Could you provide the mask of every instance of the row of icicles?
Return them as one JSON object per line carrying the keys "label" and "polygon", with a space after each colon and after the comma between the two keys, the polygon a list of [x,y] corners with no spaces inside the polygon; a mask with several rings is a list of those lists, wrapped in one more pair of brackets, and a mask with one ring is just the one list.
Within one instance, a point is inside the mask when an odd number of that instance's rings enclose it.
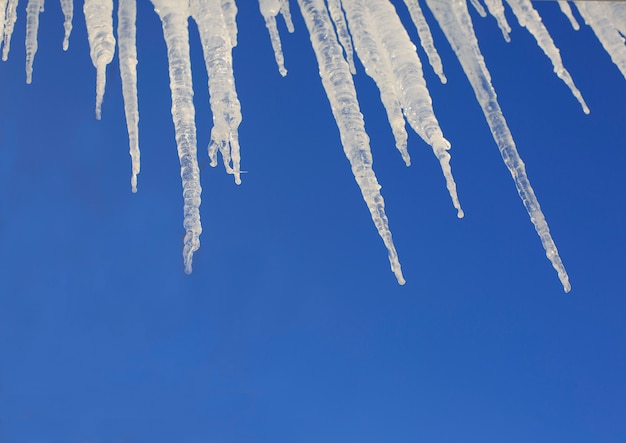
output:
{"label": "row of icicles", "polygon": [[[373,170],[369,140],[357,98],[353,77],[356,73],[354,57],[358,57],[366,72],[377,84],[398,149],[406,165],[410,165],[407,141],[406,123],[431,147],[441,166],[449,193],[459,218],[463,215],[450,165],[449,145],[434,113],[417,51],[391,0],[297,0],[317,58],[321,79],[338,126],[343,147],[375,225],[387,249],[392,270],[401,285],[405,282],[389,228],[379,184]],[[201,190],[197,154],[195,116],[188,27],[190,17],[197,24],[209,79],[208,84],[213,122],[208,152],[212,167],[216,165],[219,152],[227,172],[233,175],[237,184],[241,183],[238,131],[241,115],[233,74],[232,51],[237,43],[236,0],[151,0],[161,20],[167,48],[172,99],[172,111],[183,184],[185,236],[183,254],[186,273],[192,272],[192,255],[199,247]],[[466,0],[424,0],[446,36],[471,84],[501,154],[550,260],[567,292],[571,289],[568,277],[501,110],[476,38]],[[119,0],[117,7],[117,30],[113,26],[113,0],[85,0],[83,5],[92,62],[96,69],[96,118],[100,118],[106,78],[106,67],[113,59],[117,42],[125,111],[132,163],[131,187],[136,192],[140,161],[138,137],[138,120],[136,26],[136,0]],[[569,88],[587,114],[589,109],[562,62],[559,51],[530,0],[483,0],[468,0],[479,16],[493,15],[505,39],[509,42],[511,29],[505,14],[506,3],[519,23],[530,32],[552,63],[555,72]],[[591,27],[614,62],[626,78],[626,52],[623,37],[626,33],[626,2],[581,2],[572,2],[587,25]],[[258,0],[265,21],[280,74],[287,74],[276,17],[281,14],[289,32],[294,31],[288,0]],[[428,62],[442,83],[446,83],[442,61],[436,50],[430,29],[418,0],[402,0],[409,12]],[[44,10],[44,0],[28,0],[26,8],[26,82],[31,83],[40,13]],[[0,32],[3,60],[7,59],[17,14],[18,0],[0,0]],[[73,0],[59,0],[65,17],[63,49],[67,51],[72,27]],[[576,30],[580,28],[568,1],[558,1],[558,6]]]}

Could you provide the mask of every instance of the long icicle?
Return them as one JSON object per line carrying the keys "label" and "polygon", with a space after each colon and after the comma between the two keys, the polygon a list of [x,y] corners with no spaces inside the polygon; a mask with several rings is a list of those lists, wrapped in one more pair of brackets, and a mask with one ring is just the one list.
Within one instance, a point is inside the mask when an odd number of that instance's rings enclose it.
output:
{"label": "long icicle", "polygon": [[339,129],[344,151],[351,165],[353,173],[370,212],[375,225],[387,248],[390,264],[399,284],[405,283],[398,257],[388,225],[388,220],[384,210],[384,201],[380,191],[380,187],[372,167],[372,158],[369,143],[369,138],[365,130],[363,116],[359,108],[356,92],[349,66],[344,58],[325,4],[322,0],[298,0],[299,5],[311,38],[312,45],[317,59],[323,84]]}
{"label": "long icicle", "polygon": [[140,152],[138,138],[138,126],[139,118],[137,84],[137,64],[136,31],[136,0],[119,0],[118,11],[118,27],[117,33],[118,37],[120,72],[122,83],[122,89],[126,122],[129,139],[129,148],[132,169],[131,180],[131,187],[133,193],[137,192],[137,176],[140,171]]}
{"label": "long icicle", "polygon": [[183,255],[186,274],[191,273],[193,253],[199,248],[200,244],[199,238],[202,231],[199,209],[201,201],[201,190],[199,170],[197,159],[197,145],[195,121],[195,110],[193,102],[193,90],[190,54],[188,25],[189,11],[188,4],[179,0],[151,0],[162,22],[163,32],[167,47],[171,93],[172,97],[172,115],[175,128],[178,155],[180,160],[184,202],[184,227],[186,231],[184,239]]}
{"label": "long icicle", "polygon": [[491,78],[479,48],[467,6],[464,0],[427,0],[428,5],[446,36],[458,58],[482,109],[502,157],[514,180],[518,192],[544,247],[547,256],[556,270],[565,292],[569,292],[571,288],[568,276],[560,257],[556,246],[550,234],[549,228],[526,173],[525,166],[518,153],[510,131],[498,103],[496,94],[491,82]]}

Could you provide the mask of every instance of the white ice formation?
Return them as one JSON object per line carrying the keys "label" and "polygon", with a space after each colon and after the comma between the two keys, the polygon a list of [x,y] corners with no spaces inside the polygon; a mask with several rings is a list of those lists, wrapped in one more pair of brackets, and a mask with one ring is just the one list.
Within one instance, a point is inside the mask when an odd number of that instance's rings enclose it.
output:
{"label": "white ice formation", "polygon": [[[557,75],[567,85],[586,113],[590,112],[562,61],[559,51],[530,0],[482,0],[435,0],[297,0],[318,62],[321,79],[338,126],[344,150],[375,225],[387,249],[392,270],[401,285],[404,280],[385,211],[379,183],[372,168],[372,155],[353,79],[356,74],[355,55],[378,87],[398,149],[408,167],[410,163],[407,140],[406,122],[430,146],[440,163],[453,204],[459,217],[463,216],[450,166],[450,147],[435,115],[417,51],[395,8],[405,7],[410,15],[429,63],[442,82],[446,83],[443,65],[422,9],[427,6],[455,52],[480,104],[495,141],[551,263],[556,270],[566,293],[570,290],[569,280],[497,99],[474,29],[468,1],[480,16],[493,15],[506,41],[511,39],[510,13],[531,33],[550,60]],[[238,128],[241,121],[240,106],[235,87],[232,53],[237,43],[236,0],[150,0],[161,20],[168,54],[172,108],[183,188],[185,237],[183,254],[186,273],[192,272],[192,255],[199,247],[201,190],[197,154],[195,116],[189,44],[188,22],[191,17],[197,24],[206,65],[213,123],[208,153],[212,166],[216,165],[219,151],[226,170],[239,185],[241,178]],[[136,29],[136,0],[117,0],[117,39],[124,103],[132,164],[131,187],[136,192],[140,161],[139,154]],[[558,5],[575,30],[580,27],[570,6],[575,5],[581,18],[590,26],[621,72],[626,78],[626,2],[558,0]],[[96,69],[96,117],[100,117],[106,77],[106,66],[113,60],[116,42],[113,27],[114,0],[83,0],[92,62]],[[288,0],[258,0],[280,74],[286,75],[285,61],[276,16],[282,15],[288,32],[294,31]],[[26,7],[26,81],[30,84],[37,45],[38,18],[44,7],[44,0],[28,0]],[[0,0],[0,43],[3,61],[7,59],[17,13],[18,0]],[[64,20],[63,50],[67,49],[72,28],[73,0],[60,0]],[[248,8],[250,1],[240,2]]]}

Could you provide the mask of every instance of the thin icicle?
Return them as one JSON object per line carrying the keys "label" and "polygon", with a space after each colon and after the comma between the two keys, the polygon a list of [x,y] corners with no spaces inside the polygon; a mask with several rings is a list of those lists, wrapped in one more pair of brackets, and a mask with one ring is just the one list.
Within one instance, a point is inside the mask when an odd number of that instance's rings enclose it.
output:
{"label": "thin icicle", "polygon": [[2,45],[2,39],[3,41],[5,23],[7,4],[8,0],[0,0],[0,48]]}
{"label": "thin icicle", "polygon": [[26,34],[25,44],[26,60],[26,83],[29,84],[32,82],[32,75],[34,58],[38,48],[38,44],[37,40],[39,24],[39,15],[44,9],[44,0],[29,0],[27,5]]}
{"label": "thin icicle", "polygon": [[219,0],[191,0],[191,16],[197,24],[201,39],[206,67],[208,74],[208,84],[211,109],[213,117],[213,127],[211,131],[211,140],[208,149],[212,167],[217,165],[217,151],[220,150],[227,173],[234,175],[236,184],[241,184],[240,155],[238,128],[242,119],[238,97],[236,92],[232,61],[232,46],[229,36],[226,22],[222,14],[214,12],[219,10]]}
{"label": "thin icicle", "polygon": [[129,148],[132,164],[131,187],[133,193],[137,192],[137,176],[140,171],[140,151],[138,141],[138,123],[139,119],[137,89],[137,67],[136,30],[136,0],[119,0],[118,11],[118,23],[117,34],[118,38],[120,71],[127,129],[129,137]]}
{"label": "thin icicle", "polygon": [[289,2],[289,0],[281,0],[280,12],[282,15],[289,33],[293,33],[295,30],[292,19],[290,11]]}
{"label": "thin icicle", "polygon": [[448,152],[450,144],[444,137],[432,107],[432,101],[424,79],[421,63],[417,55],[416,50],[399,18],[393,5],[386,0],[367,0],[366,4],[372,17],[371,25],[376,27],[381,39],[381,45],[389,56],[396,90],[399,91],[404,114],[411,126],[431,147],[440,164],[453,205],[457,210],[457,217],[462,218],[464,214],[459,201],[450,165],[450,156]]}
{"label": "thin icicle", "polygon": [[558,2],[560,9],[565,16],[567,17],[570,22],[570,23],[574,30],[579,30],[580,26],[578,22],[574,16],[572,12],[572,10],[567,0],[559,0]]}
{"label": "thin icicle", "polygon": [[481,17],[486,17],[487,15],[486,11],[485,10],[479,0],[470,0],[471,4]]}
{"label": "thin icicle", "polygon": [[351,37],[347,27],[346,20],[340,1],[341,0],[327,0],[330,16],[334,24],[340,43],[343,48],[352,74],[356,74],[356,68],[354,64],[354,52]]}
{"label": "thin icicle", "polygon": [[580,92],[574,83],[569,73],[563,65],[559,50],[555,45],[550,35],[542,22],[541,18],[532,5],[530,0],[506,0],[512,9],[521,26],[525,27],[535,38],[538,44],[551,61],[555,72],[569,88],[574,96],[580,103],[584,113],[589,114],[589,110]]}
{"label": "thin icicle", "polygon": [[[621,6],[617,3],[613,4],[606,2],[576,2],[575,4],[581,15],[587,24],[591,27],[604,48],[610,56],[614,64],[619,68],[623,75],[626,79],[626,50],[624,37],[620,32],[618,26],[616,26],[612,19],[616,7]],[[622,28],[622,33],[626,32],[626,29]]]}
{"label": "thin icicle", "polygon": [[10,50],[11,39],[14,28],[15,23],[17,19],[17,10],[18,0],[8,0],[4,24],[3,46],[2,59],[3,61],[7,61]]}
{"label": "thin icicle", "polygon": [[426,53],[431,66],[440,79],[441,83],[445,84],[447,80],[444,73],[441,59],[434,45],[433,39],[430,28],[424,16],[418,0],[404,0],[413,22],[416,27],[420,41],[422,47]]}
{"label": "thin icicle", "polygon": [[73,0],[60,0],[61,5],[64,16],[64,31],[63,50],[66,51],[69,47],[69,40],[72,29],[73,11]]}
{"label": "thin icicle", "polygon": [[377,229],[387,248],[391,267],[400,285],[405,283],[384,209],[384,201],[380,191],[380,186],[372,168],[372,159],[369,143],[369,138],[365,130],[363,117],[360,111],[352,76],[342,53],[342,49],[337,39],[327,10],[322,0],[298,0],[299,5],[307,26],[318,63],[323,85],[331,105],[332,111],[339,129],[344,151],[351,164],[352,170]]}
{"label": "thin icicle", "polygon": [[199,209],[201,201],[201,190],[199,170],[197,159],[197,146],[195,120],[195,109],[193,103],[193,88],[190,55],[188,25],[189,11],[187,2],[182,2],[178,0],[151,0],[161,20],[168,53],[170,84],[172,99],[172,115],[175,128],[178,154],[180,160],[184,202],[184,227],[186,231],[184,242],[183,255],[186,274],[191,273],[193,253],[200,247],[199,237],[202,231]]}
{"label": "thin icicle", "polygon": [[427,0],[428,5],[444,32],[458,58],[467,77],[470,82],[505,163],[513,177],[518,192],[544,247],[548,258],[557,272],[566,293],[571,289],[567,274],[550,233],[548,225],[526,174],[525,165],[520,157],[505,119],[498,103],[496,94],[491,82],[491,78],[480,51],[466,3],[462,0]]}
{"label": "thin icicle", "polygon": [[96,86],[96,119],[101,119],[101,108],[105,90],[106,78],[106,67],[112,60],[115,50],[115,39],[113,35],[113,26],[112,22],[113,0],[85,0],[84,7],[84,12],[90,48],[90,54],[92,62],[97,71]]}
{"label": "thin icicle", "polygon": [[488,10],[491,15],[495,18],[500,29],[506,42],[510,42],[510,35],[511,29],[506,18],[503,4],[501,0],[484,0]]}
{"label": "thin icicle", "polygon": [[387,115],[395,140],[396,146],[407,166],[410,166],[410,158],[407,148],[408,135],[405,126],[405,119],[402,112],[402,106],[393,76],[391,64],[388,54],[382,52],[376,27],[372,25],[369,13],[364,4],[364,0],[343,0],[343,4],[347,14],[350,31],[353,37],[357,54],[363,65],[367,74],[374,80],[380,92],[381,100],[385,108]]}
{"label": "thin icicle", "polygon": [[272,47],[274,52],[275,58],[280,74],[284,77],[288,73],[284,65],[284,58],[282,50],[282,46],[279,33],[277,28],[276,17],[279,13],[281,8],[281,4],[280,0],[259,0],[259,4],[261,12],[265,20],[265,23],[269,33]]}

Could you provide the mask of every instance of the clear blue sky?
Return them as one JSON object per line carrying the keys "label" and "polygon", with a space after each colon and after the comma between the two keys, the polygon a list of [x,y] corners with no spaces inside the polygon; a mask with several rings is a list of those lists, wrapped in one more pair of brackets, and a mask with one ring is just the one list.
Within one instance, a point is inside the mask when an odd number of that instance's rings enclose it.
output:
{"label": "clear blue sky", "polygon": [[433,152],[413,133],[408,141],[414,164],[406,169],[395,147],[377,92],[360,65],[356,80],[391,226],[408,284],[398,286],[343,153],[301,15],[292,3],[296,35],[282,34],[288,77],[278,75],[265,26],[255,1],[239,1],[239,45],[235,50],[236,81],[244,117],[241,129],[243,184],[237,187],[221,167],[209,167],[206,152],[211,123],[203,61],[194,27],[192,45],[203,200],[201,210],[204,229],[192,276],[182,273],[182,195],[173,129],[165,48],[158,19],[147,0],[138,3],[140,140],[143,160],[137,195],[130,192],[130,166],[117,59],[109,68],[102,122],[94,119],[95,72],[90,62],[83,17],[78,4],[69,52],[62,53],[62,17],[59,5],[51,0],[42,16],[33,85],[24,85],[24,1],[8,61],[0,66],[0,442],[17,443],[384,442],[573,442],[626,442],[626,297],[622,279],[626,265],[626,220],[623,166],[626,161],[626,82],[587,26],[575,33],[554,2],[536,3],[592,113],[586,117],[532,38],[511,16],[512,42],[506,45],[494,20],[474,17],[478,36],[502,106],[571,278],[572,293],[564,295],[516,192],[467,81],[438,26],[431,26],[449,82],[442,86],[428,65],[424,70],[443,130],[453,145],[452,162],[466,218],[457,220]]}

